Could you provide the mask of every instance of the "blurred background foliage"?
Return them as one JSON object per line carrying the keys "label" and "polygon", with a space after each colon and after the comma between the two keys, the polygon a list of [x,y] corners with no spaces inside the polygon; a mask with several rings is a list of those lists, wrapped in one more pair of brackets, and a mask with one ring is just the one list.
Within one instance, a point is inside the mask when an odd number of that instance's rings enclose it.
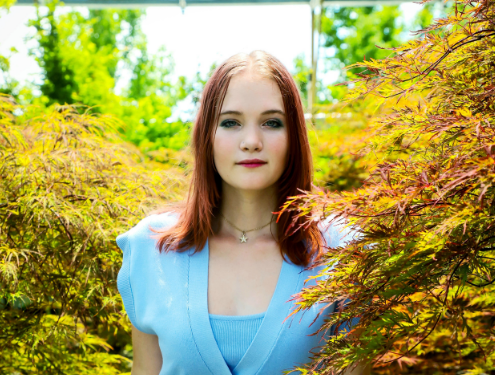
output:
{"label": "blurred background foliage", "polygon": [[[116,271],[120,268],[121,254],[114,241],[117,234],[134,224],[153,208],[184,197],[192,164],[188,141],[192,123],[173,116],[181,100],[188,100],[197,105],[208,76],[179,77],[173,83],[174,59],[164,48],[154,55],[148,52],[146,36],[141,30],[144,10],[110,9],[58,12],[60,3],[55,0],[38,9],[36,18],[29,22],[37,31],[33,36],[38,46],[30,51],[42,70],[43,83],[39,85],[13,80],[9,73],[9,56],[0,56],[0,124],[0,157],[2,161],[0,197],[2,223],[0,255],[1,321],[6,328],[0,335],[0,373],[119,373],[129,371],[132,358],[128,321],[116,288]],[[329,7],[323,10],[320,61],[325,71],[339,71],[335,83],[327,86],[317,81],[316,119],[308,123],[315,168],[314,185],[334,191],[353,191],[361,186],[378,162],[392,162],[407,154],[405,150],[376,147],[371,153],[362,150],[374,140],[376,119],[397,110],[397,103],[369,96],[351,102],[342,100],[354,86],[351,81],[364,72],[362,67],[348,68],[358,62],[384,59],[393,52],[389,48],[400,46],[413,37],[408,31],[424,28],[451,10],[452,3],[426,3],[412,23],[404,23],[399,6]],[[292,73],[305,104],[307,99],[310,69],[303,56],[297,56]],[[400,105],[420,102],[423,94],[415,92]],[[8,8],[14,1],[0,0],[0,7]],[[118,86],[126,74],[129,78],[124,86]],[[424,33],[413,38],[424,39]],[[411,148],[423,145],[420,141]]]}

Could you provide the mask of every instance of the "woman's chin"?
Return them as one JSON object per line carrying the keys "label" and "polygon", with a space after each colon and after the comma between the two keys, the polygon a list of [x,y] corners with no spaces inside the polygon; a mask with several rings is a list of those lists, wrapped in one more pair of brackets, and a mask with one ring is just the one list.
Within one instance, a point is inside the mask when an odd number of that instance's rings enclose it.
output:
{"label": "woman's chin", "polygon": [[246,191],[263,191],[270,187],[273,184],[261,183],[256,184],[251,181],[244,184],[237,184],[233,185],[233,187],[239,190]]}

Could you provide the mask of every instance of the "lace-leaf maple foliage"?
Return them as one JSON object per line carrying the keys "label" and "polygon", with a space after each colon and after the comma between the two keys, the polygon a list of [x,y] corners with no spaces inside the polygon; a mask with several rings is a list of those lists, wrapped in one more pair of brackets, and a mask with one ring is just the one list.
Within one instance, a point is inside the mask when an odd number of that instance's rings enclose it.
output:
{"label": "lace-leaf maple foliage", "polygon": [[[318,350],[314,350],[313,363],[297,368],[305,374],[338,374],[347,366],[360,362],[371,362],[373,374],[490,374],[495,372],[495,28],[495,1],[484,0],[479,2],[459,1],[448,16],[417,32],[418,37],[395,49],[387,59],[363,61],[347,68],[366,68],[345,100],[354,101],[374,95],[377,101],[396,101],[396,108],[392,113],[377,117],[372,123],[375,134],[364,152],[386,155],[400,151],[400,157],[392,161],[384,159],[377,164],[361,188],[345,192],[326,191],[306,192],[288,200],[281,211],[294,210],[309,220],[319,220],[329,217],[330,222],[341,222],[360,234],[344,247],[330,248],[318,264],[326,265],[317,284],[294,296],[295,314],[319,303],[324,304],[343,299],[351,300],[344,310],[329,316],[323,329],[342,324],[359,315],[360,321],[348,335],[333,336]],[[414,105],[406,99],[418,94],[423,98]]]}
{"label": "lace-leaf maple foliage", "polygon": [[1,94],[0,99],[0,289],[0,373],[33,374],[117,374],[129,372],[130,325],[117,290],[116,279],[122,260],[122,253],[115,243],[116,236],[126,231],[156,206],[172,200],[181,199],[187,183],[182,175],[172,169],[157,170],[141,163],[142,156],[135,147],[122,141],[116,129],[123,124],[111,116],[99,115],[70,106],[57,106],[53,109],[41,109],[34,106],[18,107],[11,97]]}

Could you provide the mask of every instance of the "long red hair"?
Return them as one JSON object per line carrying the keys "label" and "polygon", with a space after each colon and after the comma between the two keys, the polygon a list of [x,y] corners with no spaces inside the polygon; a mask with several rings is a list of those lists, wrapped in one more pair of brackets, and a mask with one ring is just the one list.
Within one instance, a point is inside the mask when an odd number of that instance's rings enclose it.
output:
{"label": "long red hair", "polygon": [[[247,69],[255,69],[257,73],[276,82],[282,94],[287,123],[289,144],[287,165],[278,182],[278,206],[280,210],[287,198],[302,193],[298,189],[305,191],[312,191],[313,166],[303,107],[298,88],[290,73],[278,59],[264,51],[256,50],[249,54],[241,53],[232,56],[217,67],[207,82],[201,96],[200,105],[194,125],[192,136],[191,145],[195,161],[187,201],[174,204],[152,211],[149,215],[173,211],[179,212],[177,224],[167,229],[150,229],[159,234],[157,244],[159,251],[172,251],[182,252],[194,246],[194,254],[203,248],[212,231],[212,218],[218,214],[221,198],[221,177],[214,168],[213,145],[217,122],[230,81],[233,76]],[[316,222],[304,223],[304,218],[297,218],[291,211],[286,211],[276,220],[279,236],[277,240],[282,256],[287,256],[293,264],[306,266],[321,256],[321,245],[324,240]]]}

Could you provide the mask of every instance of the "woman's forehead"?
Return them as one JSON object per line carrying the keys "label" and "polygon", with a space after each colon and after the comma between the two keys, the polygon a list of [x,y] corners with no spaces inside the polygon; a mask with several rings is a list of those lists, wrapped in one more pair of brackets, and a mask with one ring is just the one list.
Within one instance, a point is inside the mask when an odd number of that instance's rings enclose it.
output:
{"label": "woman's forehead", "polygon": [[279,88],[275,81],[264,77],[258,77],[254,79],[251,77],[240,77],[234,76],[230,83],[222,107],[222,112],[229,111],[236,111],[244,113],[255,106],[259,112],[276,109],[283,111],[283,102],[281,93]]}

